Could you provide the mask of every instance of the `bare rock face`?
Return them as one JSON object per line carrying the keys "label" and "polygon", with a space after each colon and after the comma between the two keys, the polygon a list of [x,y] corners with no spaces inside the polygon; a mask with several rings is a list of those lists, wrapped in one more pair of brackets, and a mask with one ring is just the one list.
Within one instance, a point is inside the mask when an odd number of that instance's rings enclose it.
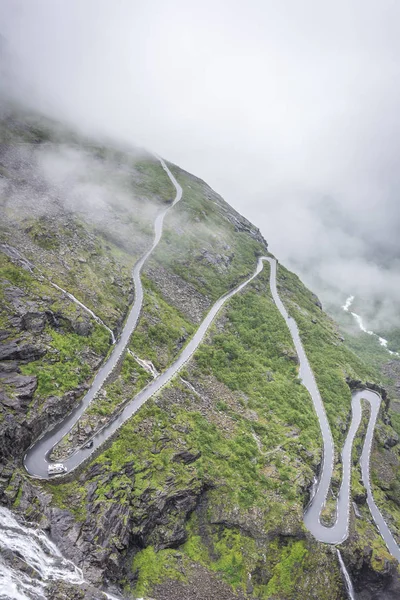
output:
{"label": "bare rock face", "polygon": [[37,376],[25,376],[17,373],[3,374],[0,373],[0,383],[7,387],[11,386],[13,389],[12,395],[7,395],[5,391],[0,389],[0,402],[10,408],[17,410],[24,411],[32,398],[37,386]]}
{"label": "bare rock face", "polygon": [[82,501],[82,521],[68,510],[52,506],[52,498],[26,479],[18,476],[3,482],[7,490],[1,501],[11,507],[18,495],[18,511],[43,527],[62,552],[84,570],[86,578],[96,585],[104,583],[104,573],[110,581],[121,581],[121,573],[126,573],[127,578],[132,578],[131,559],[132,551],[137,551],[152,544],[156,549],[177,548],[187,540],[186,523],[190,515],[196,509],[209,487],[195,478],[183,489],[175,481],[171,481],[161,490],[146,488],[138,498],[133,492],[135,485],[135,475],[132,463],[127,463],[124,468],[124,493],[128,501],[120,502],[114,493],[104,494],[103,488],[122,475],[110,471],[107,464],[93,464],[78,480],[79,484],[86,487],[86,494]]}
{"label": "bare rock face", "polygon": [[151,280],[157,285],[168,302],[174,305],[193,323],[200,323],[205,313],[210,306],[211,302],[209,298],[196,290],[194,286],[187,282],[177,275],[168,271],[159,265],[155,266],[152,262],[146,269],[146,273]]}
{"label": "bare rock face", "polygon": [[47,590],[48,598],[55,600],[106,600],[107,598],[106,594],[98,589],[86,583],[76,585],[61,581],[57,581],[50,584]]}
{"label": "bare rock face", "polygon": [[43,333],[46,323],[46,317],[45,313],[39,312],[27,312],[22,316],[21,321],[21,329],[35,333]]}
{"label": "bare rock face", "polygon": [[13,340],[3,344],[0,348],[0,361],[9,360],[18,360],[31,361],[38,360],[46,354],[46,350],[44,348],[19,340]]}
{"label": "bare rock face", "polygon": [[193,453],[189,451],[185,450],[184,450],[175,454],[172,459],[175,462],[182,462],[185,464],[189,464],[196,461],[201,456],[201,452]]}
{"label": "bare rock face", "polygon": [[365,561],[353,581],[358,600],[398,600],[400,597],[400,580],[397,571],[396,565],[388,562],[380,573],[372,569],[369,562]]}

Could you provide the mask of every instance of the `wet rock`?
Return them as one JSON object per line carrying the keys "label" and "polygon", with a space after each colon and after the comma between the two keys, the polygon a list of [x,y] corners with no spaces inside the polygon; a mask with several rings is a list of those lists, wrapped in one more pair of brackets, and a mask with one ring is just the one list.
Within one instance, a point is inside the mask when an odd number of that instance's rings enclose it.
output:
{"label": "wet rock", "polygon": [[360,506],[365,504],[367,499],[367,495],[366,490],[365,492],[361,492],[353,495],[353,499],[355,503],[355,504]]}
{"label": "wet rock", "polygon": [[29,261],[24,258],[17,249],[3,242],[0,246],[0,251],[7,255],[11,259],[13,263],[18,265],[22,267],[25,271],[31,271],[34,269],[34,265]]}
{"label": "wet rock", "polygon": [[46,323],[46,314],[39,312],[26,312],[21,318],[21,329],[35,333],[42,333],[45,327]]}
{"label": "wet rock", "polygon": [[4,362],[0,362],[0,374],[9,373],[20,372],[17,361],[8,361]]}
{"label": "wet rock", "polygon": [[61,325],[57,316],[54,312],[50,310],[46,310],[45,313],[47,320],[47,321],[51,327],[56,329],[60,327]]}
{"label": "wet rock", "polygon": [[193,453],[189,451],[185,450],[175,454],[172,458],[173,462],[181,462],[185,464],[189,464],[196,461],[201,456],[201,452]]}
{"label": "wet rock", "polygon": [[83,336],[87,337],[91,332],[93,328],[93,325],[91,321],[88,317],[84,316],[74,319],[72,317],[68,317],[63,314],[59,312],[54,312],[50,310],[46,310],[46,316],[47,320],[50,326],[56,329],[62,329],[67,332],[72,332],[77,334]]}
{"label": "wet rock", "polygon": [[189,488],[182,490],[175,490],[173,485],[162,490],[158,491],[148,504],[142,518],[138,521],[138,516],[135,512],[132,532],[137,542],[144,547],[152,545],[158,550],[166,548],[176,548],[187,540],[186,522],[188,517],[195,509],[199,502],[201,497],[207,488],[203,486],[199,488],[195,484],[193,488]]}
{"label": "wet rock", "polygon": [[44,348],[27,343],[20,343],[19,344],[20,340],[14,341],[14,340],[4,344],[0,348],[0,361],[5,360],[23,360],[28,362],[37,360],[46,354],[46,350]]}
{"label": "wet rock", "polygon": [[37,376],[24,376],[17,373],[13,373],[6,375],[0,375],[0,383],[2,383],[13,388],[12,398],[4,392],[0,390],[0,401],[7,406],[16,409],[24,409],[32,398],[37,386]]}
{"label": "wet rock", "polygon": [[107,600],[107,597],[105,593],[87,583],[77,584],[73,584],[58,580],[58,581],[50,583],[47,589],[47,597],[53,600]]}
{"label": "wet rock", "polygon": [[368,559],[363,561],[361,568],[357,573],[352,572],[353,583],[358,600],[374,600],[379,598],[379,600],[398,600],[400,597],[400,579],[395,564],[387,562],[381,566],[383,567],[381,571],[373,570]]}
{"label": "wet rock", "polygon": [[81,319],[79,320],[71,321],[71,325],[73,332],[81,336],[87,337],[91,332],[93,328],[93,326],[92,322],[88,319]]}
{"label": "wet rock", "polygon": [[393,430],[391,433],[386,436],[383,444],[384,448],[388,449],[395,446],[399,443],[399,437],[397,433]]}
{"label": "wet rock", "polygon": [[6,562],[10,569],[16,570],[26,575],[32,579],[38,579],[38,572],[32,567],[21,557],[20,557],[10,549],[3,547],[1,553],[2,561]]}

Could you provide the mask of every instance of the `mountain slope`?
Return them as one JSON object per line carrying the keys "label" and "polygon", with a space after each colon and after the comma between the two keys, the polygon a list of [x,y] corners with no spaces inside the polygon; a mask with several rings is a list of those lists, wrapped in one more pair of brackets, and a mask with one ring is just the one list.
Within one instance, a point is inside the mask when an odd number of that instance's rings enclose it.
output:
{"label": "mountain slope", "polygon": [[[346,598],[335,550],[314,540],[303,525],[303,510],[321,460],[321,438],[311,399],[298,378],[297,358],[290,335],[269,293],[268,268],[222,309],[202,345],[181,374],[139,410],[97,456],[64,483],[41,483],[30,481],[20,463],[27,448],[50,424],[67,415],[112,347],[110,332],[50,282],[57,284],[89,307],[117,337],[133,297],[130,270],[151,243],[156,212],[174,197],[174,188],[157,160],[143,151],[119,148],[86,139],[51,122],[14,112],[3,115],[2,124],[0,199],[2,204],[1,245],[1,333],[2,337],[0,442],[2,502],[46,528],[65,554],[81,566],[94,584],[112,583],[127,597],[148,595],[154,598]],[[200,180],[176,167],[170,167],[183,189],[183,199],[167,216],[161,242],[144,267],[145,300],[138,327],[132,336],[127,353],[82,420],[53,453],[61,458],[89,439],[93,432],[150,380],[153,372],[165,369],[193,335],[212,302],[254,272],[257,257],[268,251],[259,231]],[[345,379],[378,380],[379,374],[346,347],[334,322],[322,310],[318,300],[292,273],[279,266],[279,293],[297,323],[324,401],[335,441],[340,449],[348,425],[351,393]],[[363,491],[354,468],[354,498],[359,504],[359,518],[352,517],[350,537],[342,549],[361,597],[395,598],[399,591],[398,566],[388,553],[363,503]],[[378,468],[398,456],[396,448],[383,448],[395,436],[384,409],[376,440]],[[382,497],[394,534],[400,533],[399,513],[395,503]],[[332,484],[335,493],[340,474]],[[377,493],[390,495],[391,488]]]}

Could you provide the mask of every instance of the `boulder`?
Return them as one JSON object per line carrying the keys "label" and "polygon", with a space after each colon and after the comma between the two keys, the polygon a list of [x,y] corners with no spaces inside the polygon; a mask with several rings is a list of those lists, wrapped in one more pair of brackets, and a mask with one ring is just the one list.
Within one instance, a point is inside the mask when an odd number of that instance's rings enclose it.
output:
{"label": "boulder", "polygon": [[14,340],[2,345],[0,348],[0,361],[7,360],[23,360],[28,362],[37,360],[46,354],[46,350],[44,348],[27,343],[21,343],[20,344],[21,340]]}
{"label": "boulder", "polygon": [[185,450],[184,450],[175,454],[172,459],[173,462],[181,462],[185,464],[189,464],[196,461],[201,456],[201,452],[192,453],[192,452]]}
{"label": "boulder", "polygon": [[9,373],[11,374],[0,375],[0,383],[2,383],[13,388],[12,395],[6,394],[5,391],[0,390],[0,402],[9,407],[18,410],[24,410],[32,398],[37,386],[37,376],[26,376],[16,373]]}
{"label": "boulder", "polygon": [[46,323],[46,314],[39,312],[26,312],[21,318],[21,329],[35,333],[42,333],[45,327]]}

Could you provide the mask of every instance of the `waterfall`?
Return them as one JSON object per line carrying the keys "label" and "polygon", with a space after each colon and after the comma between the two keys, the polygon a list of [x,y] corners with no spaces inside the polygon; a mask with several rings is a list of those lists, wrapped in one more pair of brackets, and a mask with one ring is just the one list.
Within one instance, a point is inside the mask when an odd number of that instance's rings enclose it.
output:
{"label": "waterfall", "polygon": [[337,550],[336,548],[341,571],[344,579],[348,596],[350,600],[356,600],[356,599],[352,583],[349,574],[342,558],[342,556],[338,548]]}
{"label": "waterfall", "polygon": [[354,312],[349,311],[349,307],[350,308],[354,300],[355,296],[349,296],[346,301],[342,308],[345,312],[349,312],[353,316],[357,323],[361,331],[369,335],[377,337],[381,346],[382,346],[392,355],[399,356],[398,352],[391,351],[388,347],[388,341],[372,331],[366,328],[360,315],[359,315]]}
{"label": "waterfall", "polygon": [[81,570],[70,561],[64,558],[58,549],[40,529],[19,524],[11,512],[4,507],[0,507],[0,600],[41,600],[46,598],[46,583],[52,580],[63,580],[75,584],[83,583],[84,579]]}

